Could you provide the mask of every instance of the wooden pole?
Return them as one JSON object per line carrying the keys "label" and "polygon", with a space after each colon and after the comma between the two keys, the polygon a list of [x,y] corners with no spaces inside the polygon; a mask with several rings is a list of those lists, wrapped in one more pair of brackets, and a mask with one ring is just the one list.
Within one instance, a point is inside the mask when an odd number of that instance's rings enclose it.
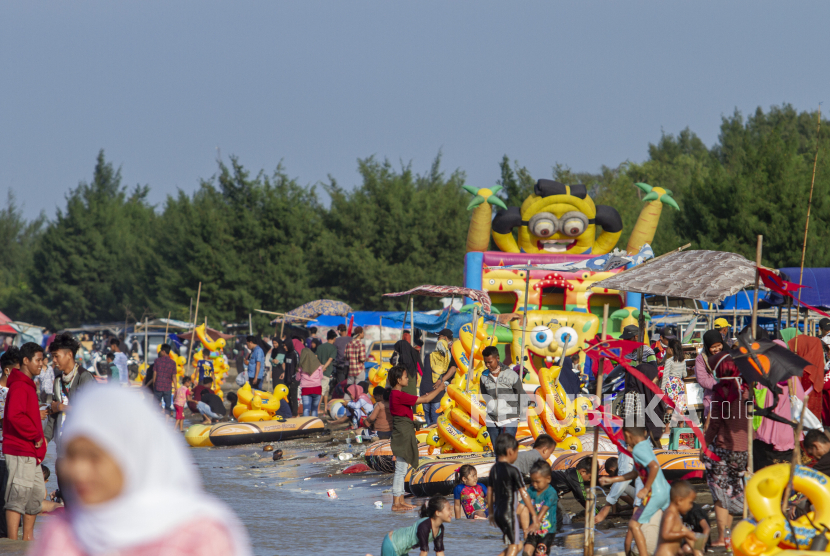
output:
{"label": "wooden pole", "polygon": [[[586,506],[585,519],[586,519],[584,556],[593,556],[594,550],[594,539],[596,492],[598,465],[597,459],[598,455],[599,426],[595,424],[594,429],[590,489]],[[596,374],[597,376],[597,386],[596,395],[598,400],[598,404],[602,405],[602,387],[604,375],[603,370],[603,361],[599,357]],[[605,303],[603,311],[603,320],[601,341],[605,341],[607,333],[607,327],[609,312],[609,305]]]}
{"label": "wooden pole", "polygon": [[149,347],[149,340],[148,331],[149,329],[147,325],[148,323],[148,319],[145,315],[144,322],[145,343],[144,350],[144,358],[145,370],[149,366],[148,362],[149,354],[148,355]]}
{"label": "wooden pole", "polygon": [[450,320],[451,312],[454,302],[454,294],[452,295],[450,306],[449,304],[447,313],[448,311],[447,317],[445,323],[445,328],[447,328]]}
{"label": "wooden pole", "polygon": [[465,391],[469,394],[470,386],[475,367],[474,357],[478,322],[478,313],[477,306],[473,306],[472,338],[469,358],[469,362],[466,379],[466,386]]}
{"label": "wooden pole", "polygon": [[[753,298],[753,305],[751,325],[751,336],[754,340],[757,326],[757,308],[759,296],[760,284],[760,274],[756,269],[755,278],[755,288]],[[763,235],[757,235],[756,256],[756,268],[759,267],[761,266]]]}
{"label": "wooden pole", "polygon": [[414,300],[410,294],[409,302],[410,300],[410,319],[411,329],[410,340],[410,344],[414,347],[415,334],[414,319]]}
{"label": "wooden pole", "polygon": [[[754,383],[749,383],[750,401],[745,407],[749,417],[747,421],[748,439],[748,443],[747,452],[748,456],[747,467],[747,476],[751,477],[754,471],[753,454],[753,446],[754,434],[753,421],[752,417],[754,412]],[[750,337],[754,339],[757,327],[757,308],[759,296],[760,284],[760,274],[756,268],[761,267],[762,254],[763,236],[758,234],[756,249],[756,263],[755,288],[753,298],[753,307],[751,325]],[[746,497],[744,495],[743,510],[743,516],[745,520],[748,515],[748,505]]]}
{"label": "wooden pole", "polygon": [[193,308],[193,300],[191,296],[190,300],[189,313],[188,322],[192,322],[192,318],[193,316],[192,312]]}
{"label": "wooden pole", "polygon": [[638,354],[637,356],[638,364],[642,363],[643,359],[643,345],[645,330],[645,294],[641,293],[641,297],[638,321],[638,341],[640,345],[638,349]]}
{"label": "wooden pole", "polygon": [[284,329],[285,321],[284,318],[281,322],[280,329],[280,339],[282,342],[282,340],[284,336]]}
{"label": "wooden pole", "polygon": [[[525,347],[525,338],[527,331],[527,316],[529,292],[530,274],[531,263],[529,260],[525,270],[525,279],[526,283],[525,290],[521,328],[521,335],[520,350],[518,362],[520,367],[519,374],[519,378],[522,379],[524,374],[523,370],[526,350]],[[560,360],[560,367],[562,363]]]}
{"label": "wooden pole", "polygon": [[169,311],[166,325],[165,330],[164,343],[168,343],[167,342],[169,327],[169,323],[172,312],[170,311]]}
{"label": "wooden pole", "polygon": [[201,285],[201,281],[199,283],[197,294],[196,306],[195,311],[195,316],[193,321],[193,327],[191,340],[188,347],[188,354],[186,364],[189,364],[192,352],[192,348],[196,337],[195,333],[196,323],[198,319],[198,312],[200,299]]}
{"label": "wooden pole", "polygon": [[409,307],[411,300],[411,294],[410,294],[408,302],[407,302],[404,316],[402,320],[401,331],[400,339],[402,340],[403,338],[403,334],[405,329],[406,321],[408,315]]}

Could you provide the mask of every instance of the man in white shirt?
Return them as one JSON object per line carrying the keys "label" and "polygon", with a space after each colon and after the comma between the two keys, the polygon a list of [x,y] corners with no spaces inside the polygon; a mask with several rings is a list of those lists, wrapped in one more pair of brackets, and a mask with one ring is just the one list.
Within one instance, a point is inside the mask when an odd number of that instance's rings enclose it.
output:
{"label": "man in white shirt", "polygon": [[114,363],[118,369],[119,373],[119,381],[122,386],[129,386],[129,379],[128,360],[126,355],[121,350],[121,341],[117,338],[112,338],[110,341],[110,346],[111,350],[114,354]]}

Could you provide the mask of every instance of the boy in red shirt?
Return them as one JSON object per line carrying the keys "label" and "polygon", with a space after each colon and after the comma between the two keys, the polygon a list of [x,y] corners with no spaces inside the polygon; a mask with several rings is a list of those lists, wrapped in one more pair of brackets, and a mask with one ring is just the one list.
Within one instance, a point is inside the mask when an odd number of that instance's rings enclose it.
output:
{"label": "boy in red shirt", "polygon": [[5,497],[5,516],[9,538],[17,541],[20,522],[23,516],[23,540],[32,540],[35,521],[46,493],[40,465],[46,454],[46,443],[43,432],[37,392],[33,379],[42,371],[44,350],[39,344],[29,342],[20,347],[21,369],[12,369],[7,384],[9,388],[3,422],[3,438],[2,449],[5,456],[8,474]]}

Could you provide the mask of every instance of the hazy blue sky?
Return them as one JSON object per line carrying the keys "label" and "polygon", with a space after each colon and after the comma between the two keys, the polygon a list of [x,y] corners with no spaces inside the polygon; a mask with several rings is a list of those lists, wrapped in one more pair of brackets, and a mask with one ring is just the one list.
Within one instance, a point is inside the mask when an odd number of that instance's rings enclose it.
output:
{"label": "hazy blue sky", "polygon": [[47,2],[4,0],[0,6],[0,196],[12,187],[31,217],[42,209],[52,218],[67,189],[90,177],[98,149],[122,169],[125,184],[150,184],[154,204],[179,188],[189,192],[216,170],[217,146],[224,158],[235,153],[249,169],[272,171],[282,159],[289,174],[310,185],[331,175],[348,188],[359,182],[355,159],[371,155],[410,162],[424,173],[440,148],[446,171],[463,168],[471,186],[493,185],[503,153],[517,159],[539,177],[549,176],[556,161],[583,172],[646,158],[648,143],[689,126],[710,145],[716,141],[721,115],[789,102],[801,110],[814,110],[830,86],[826,60],[830,2],[487,2],[231,1]]}

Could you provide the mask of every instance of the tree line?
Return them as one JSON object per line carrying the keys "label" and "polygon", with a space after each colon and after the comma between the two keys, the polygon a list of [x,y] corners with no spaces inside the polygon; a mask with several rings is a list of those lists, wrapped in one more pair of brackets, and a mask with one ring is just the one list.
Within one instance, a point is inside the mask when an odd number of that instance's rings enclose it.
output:
{"label": "tree line", "polygon": [[[51,218],[25,219],[12,193],[0,215],[0,308],[13,318],[56,328],[91,323],[171,316],[187,320],[198,285],[202,283],[200,313],[212,324],[246,321],[253,309],[284,311],[316,298],[336,298],[362,310],[402,310],[404,301],[380,296],[423,284],[461,284],[470,195],[460,187],[466,182],[464,172],[442,172],[440,153],[425,175],[372,157],[357,161],[362,182],[348,190],[332,179],[316,186],[301,185],[280,165],[271,173],[253,173],[233,156],[191,194],[180,191],[156,207],[148,202],[149,186],[125,187],[120,171],[99,152],[91,180],[69,190],[65,205]],[[559,163],[552,166],[552,177],[564,183],[585,183],[596,202],[618,208],[625,226],[618,247],[624,247],[643,204],[636,181],[671,189],[682,211],[665,207],[653,246],[657,254],[690,242],[697,249],[730,250],[754,259],[756,234],[764,234],[764,264],[775,267],[798,266],[816,144],[820,141],[806,262],[806,266],[830,266],[830,189],[828,133],[817,136],[816,115],[785,105],[745,117],[737,111],[723,118],[717,143],[709,149],[689,128],[649,145],[647,161],[600,168],[598,173],[578,173]],[[507,205],[521,205],[538,177],[505,154],[496,180]],[[268,317],[254,312],[255,329],[266,330]],[[434,300],[418,299],[421,308],[435,308]],[[319,196],[320,189],[328,195],[327,205]]]}

